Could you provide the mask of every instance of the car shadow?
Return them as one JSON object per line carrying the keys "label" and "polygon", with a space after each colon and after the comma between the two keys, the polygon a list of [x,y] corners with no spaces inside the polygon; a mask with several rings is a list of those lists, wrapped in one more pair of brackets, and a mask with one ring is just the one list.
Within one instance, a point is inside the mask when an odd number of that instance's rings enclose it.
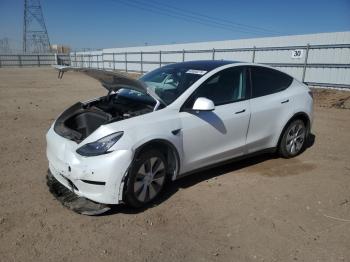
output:
{"label": "car shadow", "polygon": [[[123,204],[116,205],[112,205],[110,210],[100,215],[101,216],[105,216],[112,215],[120,213],[129,214],[136,214],[141,213],[150,208],[152,208],[161,204],[171,197],[177,192],[182,189],[186,189],[204,181],[232,172],[251,166],[259,164],[264,162],[268,160],[280,158],[276,153],[269,153],[264,153],[257,155],[241,159],[242,160],[233,159],[228,162],[220,164],[214,167],[206,169],[202,171],[198,171],[174,181],[168,182],[165,189],[160,196],[151,203],[141,208],[133,208]],[[308,140],[307,139],[305,150],[313,146],[316,138],[314,134],[310,134]]]}
{"label": "car shadow", "polygon": [[249,158],[241,160],[233,160],[228,163],[222,164],[212,168],[207,169],[203,171],[199,171],[183,177],[175,181],[170,182],[167,184],[165,189],[159,197],[151,203],[141,208],[133,208],[128,206],[124,204],[116,205],[110,205],[111,209],[105,213],[99,216],[106,216],[115,214],[119,213],[130,214],[135,214],[140,213],[150,208],[157,206],[161,204],[171,197],[177,192],[182,189],[185,189],[193,186],[197,184],[210,179],[216,177],[245,168],[246,167],[258,164],[271,159],[277,158],[276,154],[266,153],[260,155]]}
{"label": "car shadow", "polygon": [[307,149],[311,147],[315,144],[316,138],[316,136],[314,134],[310,133],[307,140],[306,141],[305,149]]}

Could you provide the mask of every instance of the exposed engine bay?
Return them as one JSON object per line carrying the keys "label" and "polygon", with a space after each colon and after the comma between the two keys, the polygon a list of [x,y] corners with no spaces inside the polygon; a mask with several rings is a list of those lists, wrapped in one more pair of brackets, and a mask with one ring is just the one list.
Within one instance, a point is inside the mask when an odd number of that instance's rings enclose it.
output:
{"label": "exposed engine bay", "polygon": [[85,103],[78,102],[64,112],[62,114],[56,121],[54,127],[55,132],[64,137],[79,143],[87,137],[102,125],[142,115],[153,111],[156,103],[153,99],[144,95],[136,95],[134,94],[130,95],[130,92],[120,92],[113,94],[109,94],[96,100]]}

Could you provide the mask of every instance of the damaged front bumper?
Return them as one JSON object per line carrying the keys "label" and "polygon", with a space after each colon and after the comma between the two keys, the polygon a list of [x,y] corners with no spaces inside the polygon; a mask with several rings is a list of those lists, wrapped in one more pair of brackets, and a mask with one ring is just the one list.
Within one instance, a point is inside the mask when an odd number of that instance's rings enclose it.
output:
{"label": "damaged front bumper", "polygon": [[48,169],[47,180],[47,184],[51,193],[55,196],[56,199],[62,203],[66,207],[80,214],[89,215],[98,215],[106,212],[110,210],[109,205],[97,203],[83,197],[79,196],[61,184],[52,174]]}
{"label": "damaged front bumper", "polygon": [[49,169],[51,174],[55,179],[59,183],[67,189],[82,198],[88,199],[96,203],[107,204],[118,204],[122,202],[123,195],[124,179],[132,159],[132,152],[129,150],[117,150],[105,155],[90,157],[83,157],[76,153],[76,149],[80,146],[76,143],[60,136],[51,127],[46,136],[47,140],[47,156],[49,164]]}

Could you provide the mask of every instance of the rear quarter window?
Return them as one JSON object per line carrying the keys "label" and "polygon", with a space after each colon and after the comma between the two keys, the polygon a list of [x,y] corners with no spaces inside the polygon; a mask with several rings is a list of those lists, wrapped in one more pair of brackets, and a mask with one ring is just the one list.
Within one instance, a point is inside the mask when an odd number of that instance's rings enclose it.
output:
{"label": "rear quarter window", "polygon": [[293,81],[292,77],[286,74],[276,70],[268,68],[260,67],[251,67],[252,93],[252,98],[254,98],[271,94],[279,92],[286,89],[290,86]]}

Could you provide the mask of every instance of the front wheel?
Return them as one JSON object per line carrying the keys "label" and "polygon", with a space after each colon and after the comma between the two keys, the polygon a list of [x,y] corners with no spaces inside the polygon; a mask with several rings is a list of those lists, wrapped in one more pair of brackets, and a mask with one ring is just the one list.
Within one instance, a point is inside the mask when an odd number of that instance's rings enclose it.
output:
{"label": "front wheel", "polygon": [[164,186],[166,179],[166,173],[168,164],[163,154],[156,150],[152,150],[142,153],[134,162],[130,170],[127,182],[125,197],[125,202],[129,205],[133,207],[141,207],[145,205],[155,199],[160,193]]}
{"label": "front wheel", "polygon": [[301,153],[303,150],[305,146],[306,134],[306,129],[305,125],[303,121],[299,119],[295,119],[297,120],[292,121],[287,127],[284,132],[279,146],[279,153],[282,157],[286,158],[290,158],[295,156]]}

